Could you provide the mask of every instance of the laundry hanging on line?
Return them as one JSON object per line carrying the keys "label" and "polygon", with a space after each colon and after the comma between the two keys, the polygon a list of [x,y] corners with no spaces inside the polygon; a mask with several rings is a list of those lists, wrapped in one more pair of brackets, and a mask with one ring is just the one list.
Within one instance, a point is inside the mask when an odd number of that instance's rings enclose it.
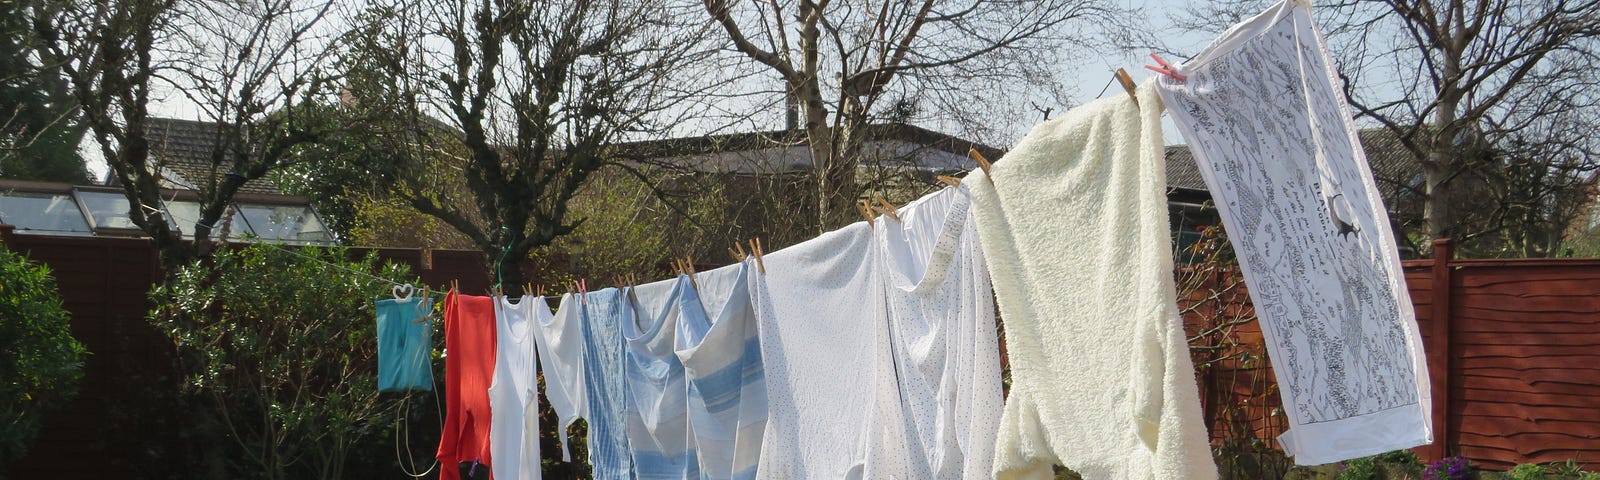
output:
{"label": "laundry hanging on line", "polygon": [[548,323],[554,315],[543,298],[524,294],[514,302],[508,296],[493,297],[496,337],[494,373],[488,391],[491,413],[490,449],[496,480],[539,480],[542,474],[539,441],[539,409],[536,366],[537,353],[535,336],[536,324]]}
{"label": "laundry hanging on line", "polygon": [[963,184],[972,186],[978,230],[1003,319],[1013,383],[1000,422],[994,469],[995,478],[1051,478],[1053,465],[1062,465],[1092,479],[1212,479],[1217,475],[1201,413],[1196,382],[1176,301],[1166,206],[1159,103],[1149,82],[1138,90],[1138,103],[1123,94],[1091,102],[1035,127],[1002,161],[986,172],[974,172]]}
{"label": "laundry hanging on line", "polygon": [[[1200,57],[1175,69],[1188,77],[1139,87],[1135,101],[1123,95],[1086,104],[1036,128],[999,164],[882,217],[870,218],[766,256],[764,270],[748,261],[655,283],[568,295],[549,319],[529,323],[560,431],[580,416],[589,422],[589,459],[597,478],[1049,478],[1054,464],[1068,466],[1087,478],[1215,478],[1173,284],[1159,115],[1170,104],[1218,202],[1236,245],[1254,296],[1306,273],[1279,265],[1328,260],[1289,300],[1256,301],[1279,374],[1292,427],[1281,442],[1302,464],[1426,443],[1426,373],[1387,224],[1325,52],[1305,11],[1286,3],[1232,30]],[[992,291],[1004,316],[1013,378],[1011,397],[1002,400]],[[1336,330],[1383,362],[1332,354],[1317,343]],[[1389,381],[1384,398],[1354,400],[1341,392]],[[1305,330],[1283,329],[1285,315],[1329,316]],[[1340,310],[1358,299],[1374,299],[1366,310]],[[1266,228],[1267,219],[1281,219],[1295,228]],[[1306,391],[1322,402],[1286,401]],[[1275,155],[1292,161],[1266,166],[1261,160]],[[1279,88],[1292,94],[1249,97]],[[1372,418],[1395,420],[1380,429]]]}
{"label": "laundry hanging on line", "polygon": [[378,299],[374,303],[377,318],[376,333],[378,340],[378,388],[380,392],[429,391],[433,390],[433,380],[431,355],[433,326],[430,319],[433,306],[431,298],[425,297],[408,296],[403,298]]}
{"label": "laundry hanging on line", "polygon": [[445,371],[446,409],[444,426],[436,456],[441,464],[440,479],[457,480],[460,474],[457,465],[464,462],[492,466],[490,447],[492,412],[488,392],[494,373],[497,342],[493,301],[490,297],[467,295],[452,290],[446,296],[444,324],[446,339]]}
{"label": "laundry hanging on line", "polygon": [[1186,80],[1160,79],[1160,93],[1193,151],[1238,257],[1278,383],[1289,428],[1278,440],[1299,465],[1324,464],[1427,444],[1432,441],[1430,384],[1419,332],[1386,209],[1357,136],[1335,66],[1307,8],[1287,0],[1232,28],[1195,58],[1179,67]]}

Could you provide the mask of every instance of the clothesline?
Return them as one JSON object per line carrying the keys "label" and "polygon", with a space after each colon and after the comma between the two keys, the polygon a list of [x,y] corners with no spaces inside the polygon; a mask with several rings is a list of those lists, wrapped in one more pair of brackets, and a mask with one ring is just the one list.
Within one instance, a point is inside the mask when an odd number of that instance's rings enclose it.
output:
{"label": "clothesline", "polygon": [[[353,269],[318,258],[302,254],[289,249],[280,244],[273,244],[282,252],[322,264],[325,266],[333,268],[395,286],[413,286],[408,282],[404,283],[398,281],[377,276],[359,270]],[[430,296],[445,296],[447,292],[434,291],[429,293]]]}

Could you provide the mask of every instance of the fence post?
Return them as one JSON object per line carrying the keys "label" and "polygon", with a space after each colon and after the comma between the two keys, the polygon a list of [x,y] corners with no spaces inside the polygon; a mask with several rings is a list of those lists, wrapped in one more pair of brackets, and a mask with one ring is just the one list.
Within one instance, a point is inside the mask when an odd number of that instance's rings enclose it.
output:
{"label": "fence post", "polygon": [[1451,364],[1451,324],[1452,270],[1449,263],[1453,260],[1453,244],[1449,237],[1433,240],[1433,253],[1430,326],[1430,334],[1426,352],[1432,399],[1432,416],[1431,420],[1434,440],[1431,450],[1436,460],[1447,457],[1453,449],[1449,442],[1449,408],[1453,366]]}
{"label": "fence post", "polygon": [[0,223],[0,243],[9,243],[14,232],[14,226],[9,224]]}

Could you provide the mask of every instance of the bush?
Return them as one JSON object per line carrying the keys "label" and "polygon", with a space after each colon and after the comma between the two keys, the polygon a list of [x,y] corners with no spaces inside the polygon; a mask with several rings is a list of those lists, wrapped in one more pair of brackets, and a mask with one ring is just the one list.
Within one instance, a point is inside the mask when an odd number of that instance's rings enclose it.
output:
{"label": "bush", "polygon": [[[390,292],[388,283],[338,270],[328,264],[364,272],[376,271],[375,256],[347,262],[345,250],[308,248],[292,253],[270,244],[218,251],[213,265],[184,268],[170,286],[154,289],[151,322],[175,341],[186,378],[186,389],[197,407],[197,427],[222,441],[210,453],[222,456],[220,470],[208,473],[233,478],[343,478],[353,453],[385,440],[402,399],[379,395],[376,389],[376,327],[372,298]],[[380,275],[386,278],[409,278],[406,268],[390,265]]]}
{"label": "bush", "polygon": [[43,414],[63,406],[75,395],[87,350],[70,335],[70,317],[63,308],[56,284],[47,267],[35,264],[0,245],[0,472],[27,452],[38,432]]}

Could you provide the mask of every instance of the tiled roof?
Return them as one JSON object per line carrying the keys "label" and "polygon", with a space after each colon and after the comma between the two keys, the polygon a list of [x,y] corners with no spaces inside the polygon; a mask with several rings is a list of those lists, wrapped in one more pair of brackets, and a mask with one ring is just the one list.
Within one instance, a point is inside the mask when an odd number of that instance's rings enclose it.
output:
{"label": "tiled roof", "polygon": [[[211,159],[217,140],[217,127],[215,123],[186,120],[159,118],[148,118],[146,122],[151,159],[164,168],[163,176],[175,174],[180,178],[163,178],[169,187],[184,189],[203,183],[206,178],[214,176],[218,179],[227,173],[226,169],[214,169]],[[266,178],[247,181],[240,189],[240,193],[272,194],[277,195],[284,194],[273,182]]]}
{"label": "tiled roof", "polygon": [[[1380,186],[1395,183],[1409,184],[1413,178],[1421,173],[1421,167],[1415,158],[1402,144],[1399,137],[1391,130],[1381,128],[1361,129],[1358,134],[1376,180],[1385,194],[1390,191]],[[1186,145],[1166,146],[1167,180],[1169,186],[1205,190],[1207,187],[1190,150]]]}

